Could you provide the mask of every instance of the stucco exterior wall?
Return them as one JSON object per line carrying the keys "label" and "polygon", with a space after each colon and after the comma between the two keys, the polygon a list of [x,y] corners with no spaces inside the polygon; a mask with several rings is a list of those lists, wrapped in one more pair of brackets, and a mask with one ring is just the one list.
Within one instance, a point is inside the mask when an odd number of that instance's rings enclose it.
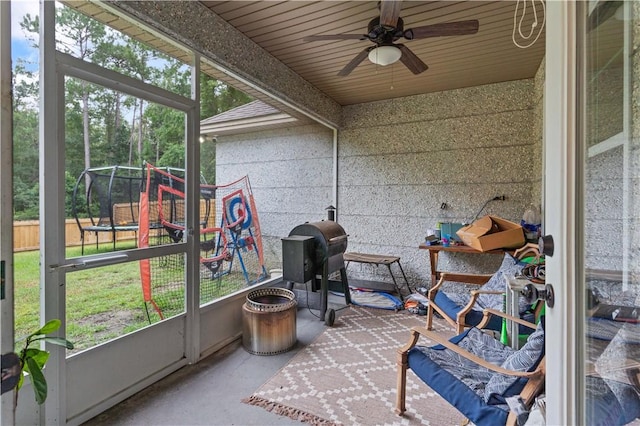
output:
{"label": "stucco exterior wall", "polygon": [[[399,256],[412,285],[421,286],[429,283],[428,251],[417,249],[427,233],[438,221],[469,222],[487,200],[497,195],[506,195],[506,201],[491,201],[480,214],[492,214],[518,222],[530,204],[541,205],[541,82],[530,79],[518,81],[423,95],[403,99],[344,107],[344,121],[348,126],[340,130],[338,136],[338,220],[349,235],[349,250]],[[332,168],[332,132],[323,126],[311,126],[219,137],[217,144],[217,174],[219,183],[249,174],[259,212],[268,267],[281,267],[281,241],[296,224],[327,218],[325,209],[331,202]],[[493,272],[501,261],[500,256],[450,255],[442,254],[440,268],[460,271]],[[390,281],[386,269],[351,264],[348,275],[362,278]]]}
{"label": "stucco exterior wall", "polygon": [[[409,98],[345,107],[343,121],[346,126],[339,134],[339,201],[340,221],[350,235],[349,250],[400,256],[405,271],[413,283],[428,284],[428,251],[417,249],[429,228],[433,228],[438,221],[471,222],[485,202],[495,196],[506,195],[506,201],[491,201],[480,214],[493,214],[518,223],[531,203],[540,206],[541,158],[540,118],[535,108],[540,96],[534,93],[542,87],[530,79],[422,95]],[[440,257],[440,268],[444,270],[493,272],[501,260],[499,256],[485,255],[481,256],[442,253]],[[383,276],[385,271],[361,267],[361,274],[378,273]]]}
{"label": "stucco exterior wall", "polygon": [[534,167],[538,167],[536,171],[538,177],[532,181],[532,204],[540,203],[537,207],[541,214],[541,218],[544,218],[544,162],[543,158],[544,118],[544,87],[546,74],[545,73],[545,62],[543,59],[534,78],[533,95],[533,119],[535,124],[533,128],[533,153],[532,155]]}
{"label": "stucco exterior wall", "polygon": [[589,269],[622,271],[623,241],[623,205],[623,147],[619,146],[603,153],[587,158],[586,164],[585,187],[585,201],[587,208],[585,212],[585,267]]}
{"label": "stucco exterior wall", "polygon": [[[586,122],[585,199],[586,206],[585,213],[585,265],[587,269],[623,271],[625,241],[633,243],[633,239],[627,239],[634,226],[635,219],[627,223],[628,229],[625,235],[625,216],[632,218],[637,217],[637,210],[634,206],[633,184],[629,185],[629,194],[625,195],[625,179],[632,179],[633,168],[625,169],[625,148],[621,142],[610,143],[614,140],[623,141],[624,79],[623,63],[619,62],[608,68],[599,70],[587,87],[586,100]],[[627,155],[630,167],[634,160],[634,139],[629,135]]]}

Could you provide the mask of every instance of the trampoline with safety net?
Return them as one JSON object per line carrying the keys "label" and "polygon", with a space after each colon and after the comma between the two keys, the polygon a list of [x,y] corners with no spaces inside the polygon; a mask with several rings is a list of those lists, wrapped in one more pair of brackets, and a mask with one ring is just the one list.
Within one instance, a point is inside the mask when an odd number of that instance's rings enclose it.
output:
{"label": "trampoline with safety net", "polygon": [[[96,237],[96,250],[100,243],[99,235],[103,233],[110,233],[114,251],[117,243],[118,232],[132,232],[137,233],[139,229],[139,206],[140,194],[146,174],[146,168],[114,165],[102,167],[88,168],[83,171],[78,178],[74,187],[72,198],[72,213],[80,231],[81,245],[81,251],[83,255],[87,233],[94,233]],[[184,176],[184,170],[176,168],[161,168],[171,176]],[[84,207],[84,213],[90,222],[82,221],[80,205]],[[151,227],[159,227],[159,223],[150,223]]]}

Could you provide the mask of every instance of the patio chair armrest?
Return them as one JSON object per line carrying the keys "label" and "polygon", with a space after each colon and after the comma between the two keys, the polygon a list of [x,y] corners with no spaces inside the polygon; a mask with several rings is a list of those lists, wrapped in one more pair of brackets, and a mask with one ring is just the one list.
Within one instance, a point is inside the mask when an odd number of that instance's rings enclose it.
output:
{"label": "patio chair armrest", "polygon": [[504,318],[522,325],[532,329],[533,331],[537,328],[536,324],[532,323],[521,318],[515,317],[509,314],[493,309],[488,308],[483,310],[483,318],[477,326],[477,328],[483,329],[489,321],[492,315],[495,315]]}
{"label": "patio chair armrest", "polygon": [[407,352],[415,346],[419,340],[420,334],[419,332],[411,328],[410,333],[410,338],[408,342],[396,351],[400,357],[407,354]]}
{"label": "patio chair armrest", "polygon": [[[530,378],[537,377],[545,373],[540,368],[530,372],[510,370],[489,362],[478,356],[467,351],[438,334],[423,327],[413,327],[411,330],[412,338],[417,340],[420,335],[456,353],[466,359],[473,362],[478,365],[486,368],[494,372],[510,376],[517,377]],[[414,337],[415,333],[418,337]],[[407,350],[411,349],[411,345]],[[404,349],[404,346],[399,352]]]}
{"label": "patio chair armrest", "polygon": [[458,324],[465,324],[464,320],[466,316],[471,310],[475,304],[479,295],[484,294],[495,294],[500,295],[505,293],[503,291],[495,290],[475,290],[470,292],[470,298],[468,302],[456,315],[457,319],[456,320]]}
{"label": "patio chair armrest", "polygon": [[441,274],[441,278],[439,279],[435,285],[430,288],[430,291],[435,291],[436,293],[438,289],[443,285],[445,281],[443,276]]}
{"label": "patio chair armrest", "polygon": [[468,274],[462,273],[442,272],[438,281],[428,292],[427,296],[429,300],[435,300],[435,297],[438,291],[446,281],[449,281],[461,283],[468,285],[479,287],[486,283],[492,276],[492,274]]}
{"label": "patio chair armrest", "polygon": [[513,255],[515,258],[522,259],[525,255],[529,253],[538,259],[540,258],[541,254],[540,254],[538,245],[534,243],[528,243],[523,246],[519,248],[514,251]]}
{"label": "patio chair armrest", "polygon": [[446,280],[446,273],[443,273],[438,281],[435,285],[430,288],[427,294],[427,298],[430,300],[435,300],[436,295],[438,291],[442,286]]}

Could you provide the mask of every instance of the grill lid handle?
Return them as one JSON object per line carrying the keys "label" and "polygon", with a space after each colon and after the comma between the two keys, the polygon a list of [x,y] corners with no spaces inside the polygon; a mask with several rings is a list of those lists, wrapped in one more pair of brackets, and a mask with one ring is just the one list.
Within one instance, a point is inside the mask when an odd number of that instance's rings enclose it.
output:
{"label": "grill lid handle", "polygon": [[330,243],[336,243],[341,241],[347,239],[348,235],[346,233],[345,235],[341,235],[334,237],[331,238],[327,241]]}

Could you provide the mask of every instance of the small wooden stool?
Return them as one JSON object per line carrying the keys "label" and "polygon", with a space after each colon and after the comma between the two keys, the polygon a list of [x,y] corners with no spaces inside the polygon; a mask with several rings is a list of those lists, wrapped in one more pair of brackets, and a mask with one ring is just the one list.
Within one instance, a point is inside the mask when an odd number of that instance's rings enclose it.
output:
{"label": "small wooden stool", "polygon": [[367,264],[382,265],[387,266],[396,290],[401,300],[404,300],[396,279],[392,271],[391,266],[392,264],[397,263],[407,287],[410,293],[411,291],[407,278],[400,263],[400,257],[395,256],[371,254],[352,252],[348,252],[344,254],[344,260],[346,263],[345,268],[347,268],[350,262]]}

